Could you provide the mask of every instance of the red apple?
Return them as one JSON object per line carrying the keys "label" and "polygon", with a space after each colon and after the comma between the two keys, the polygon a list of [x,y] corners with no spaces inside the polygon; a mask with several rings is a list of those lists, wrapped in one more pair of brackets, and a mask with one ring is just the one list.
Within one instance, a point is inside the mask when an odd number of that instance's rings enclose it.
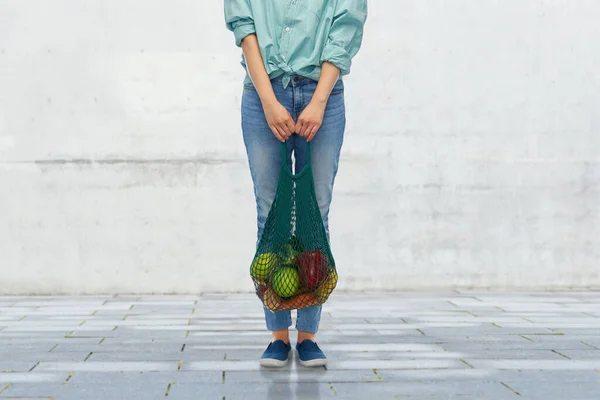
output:
{"label": "red apple", "polygon": [[302,285],[311,290],[314,290],[320,286],[325,280],[327,276],[328,257],[320,251],[304,251],[297,256],[298,272]]}

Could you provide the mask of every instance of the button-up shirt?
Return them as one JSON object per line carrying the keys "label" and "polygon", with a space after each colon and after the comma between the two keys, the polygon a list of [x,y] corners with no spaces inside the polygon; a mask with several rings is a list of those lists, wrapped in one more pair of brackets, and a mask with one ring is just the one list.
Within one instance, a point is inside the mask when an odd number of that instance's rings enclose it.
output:
{"label": "button-up shirt", "polygon": [[[367,17],[367,0],[225,0],[225,18],[227,28],[234,32],[236,43],[240,47],[243,39],[250,34],[256,34],[266,70],[271,79],[281,77],[285,88],[289,82],[291,76],[298,75],[315,80],[319,79],[322,63],[326,61],[332,63],[340,69],[342,77],[350,72],[352,58],[357,54],[361,45],[364,25]],[[245,60],[242,56],[242,65],[246,68]],[[251,82],[247,73],[246,82]]]}

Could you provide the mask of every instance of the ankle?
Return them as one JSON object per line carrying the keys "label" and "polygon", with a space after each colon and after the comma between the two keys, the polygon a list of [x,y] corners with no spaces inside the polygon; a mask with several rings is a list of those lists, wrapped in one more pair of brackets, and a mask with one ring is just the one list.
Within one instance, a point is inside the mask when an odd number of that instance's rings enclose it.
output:
{"label": "ankle", "polygon": [[289,332],[287,329],[283,329],[285,330],[272,331],[272,341],[274,342],[278,340],[282,340],[283,342],[287,344],[290,342],[289,336]]}
{"label": "ankle", "polygon": [[310,340],[314,342],[316,342],[316,334],[307,332],[300,331],[299,330],[298,335],[297,343],[300,344],[305,340]]}

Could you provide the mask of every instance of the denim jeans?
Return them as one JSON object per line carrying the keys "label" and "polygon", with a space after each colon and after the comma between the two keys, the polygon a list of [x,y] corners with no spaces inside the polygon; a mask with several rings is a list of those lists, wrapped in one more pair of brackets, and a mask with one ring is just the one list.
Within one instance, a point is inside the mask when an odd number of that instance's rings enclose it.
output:
{"label": "denim jeans", "polygon": [[[260,239],[270,208],[274,199],[281,165],[281,145],[268,126],[259,96],[252,84],[245,84],[242,100],[242,128],[254,189],[257,207],[258,241]],[[345,127],[344,84],[340,79],[335,85],[327,103],[322,125],[312,141],[311,164],[313,171],[317,200],[328,238],[329,238],[328,216],[334,182],[336,176]],[[311,100],[317,85],[315,81],[294,76],[285,90],[280,79],[273,79],[272,84],[277,99],[290,113],[295,122]],[[301,170],[305,165],[307,143],[305,139],[295,134],[287,140],[287,161],[289,168],[296,172]],[[298,310],[296,325],[296,330],[314,333],[318,331],[321,312],[321,305]],[[272,331],[289,328],[292,324],[290,311],[273,312],[265,308],[266,328]],[[294,165],[292,165],[292,152],[294,156]]]}

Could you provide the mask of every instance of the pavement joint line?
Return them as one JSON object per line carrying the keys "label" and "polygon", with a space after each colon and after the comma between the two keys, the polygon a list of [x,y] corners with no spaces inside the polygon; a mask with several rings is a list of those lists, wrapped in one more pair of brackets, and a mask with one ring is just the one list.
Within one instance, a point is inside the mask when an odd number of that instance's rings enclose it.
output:
{"label": "pavement joint line", "polygon": [[526,335],[533,336],[564,336],[564,333],[558,331],[556,332],[551,331],[553,332],[545,333],[530,333]]}
{"label": "pavement joint line", "polygon": [[99,342],[98,344],[101,344],[105,341],[106,337],[102,337]]}
{"label": "pavement joint line", "polygon": [[113,332],[117,330],[118,329],[118,325],[114,325],[116,326],[112,329]]}
{"label": "pavement joint line", "polygon": [[134,306],[133,303],[129,308],[129,310],[133,310]]}
{"label": "pavement joint line", "polygon": [[416,330],[422,334],[423,336],[427,336],[426,335],[421,329],[417,328]]}
{"label": "pavement joint line", "polygon": [[468,310],[460,310],[460,312],[463,312],[471,315],[475,317],[478,317],[478,315]]}
{"label": "pavement joint line", "polygon": [[503,312],[506,312],[506,310],[500,307],[496,306],[494,306],[494,307]]}
{"label": "pavement joint line", "polygon": [[8,383],[5,387],[0,390],[0,394],[1,394],[8,389],[11,385],[11,383]]}
{"label": "pavement joint line", "polygon": [[523,316],[519,317],[520,318],[526,321],[531,323],[535,323],[534,321],[529,319],[525,317],[521,317]]}
{"label": "pavement joint line", "polygon": [[581,312],[584,314],[591,317],[596,318],[600,318],[592,314],[585,312]]}
{"label": "pavement joint line", "polygon": [[73,331],[69,331],[64,337],[64,338],[68,338],[67,339],[71,337],[69,336],[75,332]]}
{"label": "pavement joint line", "polygon": [[123,321],[127,319],[128,317],[128,313],[127,315],[126,313],[122,319]]}
{"label": "pavement joint line", "polygon": [[556,350],[552,349],[551,351],[567,359],[571,359],[571,358],[560,352]]}
{"label": "pavement joint line", "polygon": [[491,325],[498,328],[502,328],[501,326],[494,322],[491,322]]}
{"label": "pavement joint line", "polygon": [[183,360],[179,360],[178,363],[177,371],[180,371],[182,367],[183,363]]}
{"label": "pavement joint line", "polygon": [[455,303],[449,300],[446,302],[456,307],[457,307],[459,306]]}
{"label": "pavement joint line", "polygon": [[74,375],[74,371],[71,371],[68,376],[63,383],[63,384],[67,384],[73,376]]}
{"label": "pavement joint line", "polygon": [[222,371],[222,382],[220,383],[225,384],[226,380],[226,371]]}
{"label": "pavement joint line", "polygon": [[468,366],[473,369],[475,369],[475,367],[462,358],[459,358],[460,361]]}
{"label": "pavement joint line", "polygon": [[507,384],[503,382],[500,382],[501,384],[518,396],[522,396],[521,395],[518,391],[511,387]]}
{"label": "pavement joint line", "polygon": [[30,372],[34,370],[40,363],[40,361],[36,361],[38,362],[32,367],[31,368],[28,372]]}
{"label": "pavement joint line", "polygon": [[59,346],[59,344],[57,344],[53,346],[48,352],[51,352]]}
{"label": "pavement joint line", "polygon": [[84,320],[77,326],[81,326],[80,327],[86,323],[86,320]]}
{"label": "pavement joint line", "polygon": [[483,303],[484,301],[475,296],[469,296],[472,298]]}
{"label": "pavement joint line", "polygon": [[84,360],[84,362],[86,361],[92,356],[93,352],[90,352],[86,357]]}
{"label": "pavement joint line", "polygon": [[190,318],[189,317],[187,325],[192,325],[192,319]]}
{"label": "pavement joint line", "polygon": [[189,337],[190,331],[191,330],[187,330],[186,333],[186,335],[184,336]]}
{"label": "pavement joint line", "polygon": [[376,368],[375,369],[374,367],[373,372],[376,376],[378,379],[378,381],[382,382],[384,381],[382,377],[378,374],[378,372]]}
{"label": "pavement joint line", "polygon": [[227,354],[228,353],[224,352],[224,361],[228,360],[227,359]]}
{"label": "pavement joint line", "polygon": [[185,349],[186,346],[185,342],[182,346],[181,351],[182,353]]}
{"label": "pavement joint line", "polygon": [[28,315],[25,315],[23,316],[18,320],[19,322],[24,320],[27,316]]}
{"label": "pavement joint line", "polygon": [[91,316],[95,316],[98,310],[94,310],[96,311],[92,312]]}
{"label": "pavement joint line", "polygon": [[528,341],[533,342],[535,341],[529,338],[523,334],[518,334],[516,335]]}
{"label": "pavement joint line", "polygon": [[581,343],[590,347],[597,350],[600,350],[600,348],[597,347],[583,341],[580,341]]}
{"label": "pavement joint line", "polygon": [[169,393],[173,383],[169,382],[171,383],[168,383],[167,388],[165,393],[165,397],[168,397],[169,395]]}
{"label": "pavement joint line", "polygon": [[333,382],[329,382],[330,389],[332,390],[334,396],[337,396],[337,393],[332,383]]}
{"label": "pavement joint line", "polygon": [[195,314],[196,310],[196,308],[194,308],[193,307],[192,312],[191,314]]}

